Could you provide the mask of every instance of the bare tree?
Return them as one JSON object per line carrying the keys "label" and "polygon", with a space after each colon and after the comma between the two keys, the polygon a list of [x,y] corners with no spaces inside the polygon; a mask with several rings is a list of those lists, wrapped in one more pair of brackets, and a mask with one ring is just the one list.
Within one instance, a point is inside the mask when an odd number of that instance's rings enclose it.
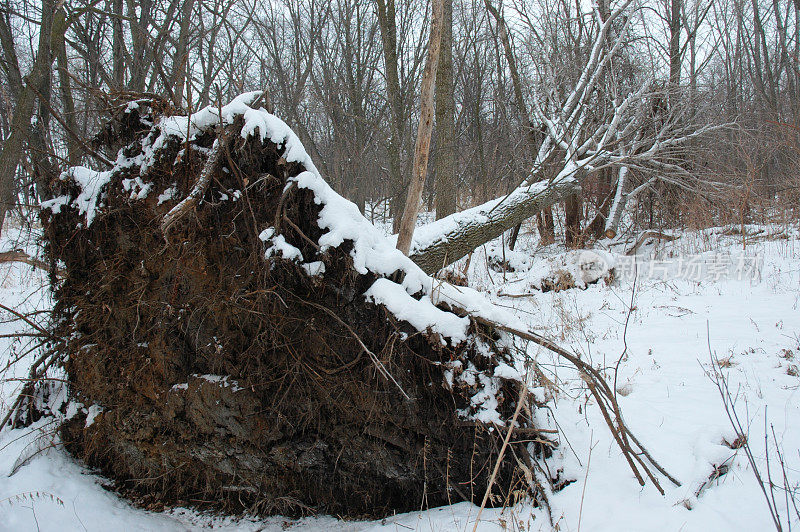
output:
{"label": "bare tree", "polygon": [[41,12],[38,49],[31,71],[24,81],[22,78],[7,16],[0,16],[0,34],[4,50],[6,71],[16,96],[16,104],[10,129],[10,134],[3,144],[0,154],[0,233],[7,213],[17,202],[17,182],[16,175],[18,166],[23,156],[24,142],[28,134],[37,94],[43,85],[47,85],[52,61],[51,47],[51,32],[53,25],[53,16],[56,10],[63,10],[63,2],[57,5],[48,0],[43,1]]}
{"label": "bare tree", "polygon": [[[428,272],[433,272],[459,259],[476,247],[518,224],[539,209],[563,200],[577,191],[588,174],[611,165],[624,165],[641,169],[658,171],[660,176],[679,186],[690,187],[680,179],[691,179],[690,175],[675,165],[660,159],[692,139],[703,135],[716,126],[692,127],[673,117],[665,120],[652,129],[652,134],[644,136],[639,133],[650,118],[652,86],[646,83],[630,93],[616,105],[605,120],[593,123],[591,130],[589,109],[596,108],[591,103],[597,95],[597,86],[616,51],[624,40],[625,28],[609,44],[608,37],[612,26],[631,2],[624,2],[609,14],[605,22],[597,23],[589,59],[577,82],[563,98],[557,100],[553,92],[536,101],[534,111],[536,118],[544,125],[547,135],[537,155],[537,165],[516,190],[506,196],[433,223],[418,231],[416,245],[412,250],[412,259]],[[546,182],[537,182],[545,161],[552,161],[555,156],[560,158],[557,174]],[[675,173],[679,178],[672,178],[667,171]]]}
{"label": "bare tree", "polygon": [[436,136],[437,144],[434,173],[435,177],[436,217],[441,218],[454,213],[457,209],[456,165],[455,134],[455,111],[453,79],[453,0],[443,0],[440,59],[436,76],[436,89],[435,94],[436,102]]}
{"label": "bare tree", "polygon": [[420,206],[427,170],[434,116],[434,88],[436,81],[441,42],[443,7],[443,0],[433,0],[433,16],[428,48],[428,55],[423,76],[420,97],[420,119],[414,156],[414,161],[412,177],[398,232],[397,248],[408,256]]}

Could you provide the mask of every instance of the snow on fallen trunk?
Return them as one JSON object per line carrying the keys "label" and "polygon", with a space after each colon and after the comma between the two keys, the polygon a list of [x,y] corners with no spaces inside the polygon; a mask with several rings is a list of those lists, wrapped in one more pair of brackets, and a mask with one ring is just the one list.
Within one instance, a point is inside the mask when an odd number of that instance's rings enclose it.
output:
{"label": "snow on fallen trunk", "polygon": [[506,196],[492,200],[483,204],[451,215],[416,229],[410,255],[411,259],[427,273],[432,274],[444,267],[455,262],[483,244],[499,236],[505,231],[533,216],[540,210],[549,207],[580,190],[580,181],[577,176],[585,170],[581,167],[570,163],[551,181],[543,181],[519,187]]}

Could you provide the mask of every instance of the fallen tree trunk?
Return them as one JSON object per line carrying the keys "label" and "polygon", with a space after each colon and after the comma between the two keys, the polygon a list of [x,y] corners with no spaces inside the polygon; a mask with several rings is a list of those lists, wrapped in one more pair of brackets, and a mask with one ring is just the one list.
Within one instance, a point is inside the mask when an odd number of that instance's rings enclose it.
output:
{"label": "fallen tree trunk", "polygon": [[506,196],[446,217],[419,228],[415,232],[410,258],[428,274],[432,274],[444,267],[455,262],[483,244],[499,236],[505,231],[512,228],[533,216],[538,212],[559,202],[580,190],[580,180],[579,175],[583,173],[583,168],[571,165],[566,168],[551,182],[537,182],[530,185],[523,185]]}

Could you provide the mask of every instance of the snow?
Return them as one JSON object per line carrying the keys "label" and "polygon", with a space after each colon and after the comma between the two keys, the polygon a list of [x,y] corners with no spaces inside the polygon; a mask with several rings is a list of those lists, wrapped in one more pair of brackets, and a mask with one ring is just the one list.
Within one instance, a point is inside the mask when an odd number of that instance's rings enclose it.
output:
{"label": "snow", "polygon": [[[516,271],[524,272],[524,276],[518,276],[506,286],[506,293],[518,295],[532,289],[537,290],[549,289],[563,280],[569,287],[585,288],[589,285],[608,278],[617,263],[625,259],[613,253],[598,249],[596,250],[571,250],[567,252],[533,261],[524,261],[516,260],[508,261],[510,266]],[[511,255],[515,258],[521,253],[517,252]],[[499,258],[496,254],[492,254],[495,260]]]}
{"label": "snow", "polygon": [[325,273],[325,264],[321,261],[312,261],[314,262],[305,263],[300,266],[306,271],[306,273],[311,277],[318,276]]}
{"label": "snow", "polygon": [[[736,409],[747,424],[757,465],[765,469],[764,433],[773,424],[791,485],[800,483],[800,396],[800,377],[790,374],[800,358],[800,242],[795,228],[788,239],[764,240],[748,245],[747,252],[762,256],[761,278],[695,280],[650,278],[647,263],[682,253],[740,253],[741,239],[718,230],[693,233],[659,248],[647,248],[640,253],[641,273],[635,284],[626,280],[555,293],[530,290],[529,297],[506,297],[510,290],[529,277],[537,261],[531,260],[527,269],[503,275],[487,269],[479,249],[467,274],[477,288],[528,328],[543,331],[599,367],[613,367],[627,345],[617,380],[618,398],[627,422],[657,460],[684,484],[678,488],[661,479],[667,494],[662,497],[649,483],[643,488],[637,484],[576,372],[539,347],[520,345],[554,384],[531,390],[539,400],[549,398],[549,410],[536,413],[542,426],[559,430],[560,446],[546,464],[552,471],[560,469],[575,482],[550,497],[555,521],[566,530],[658,530],[767,530],[771,524],[763,497],[743,453],[724,444],[736,439],[717,391],[709,377],[709,346],[725,364],[723,370],[737,399]],[[327,516],[299,519],[214,516],[185,508],[157,514],[134,508],[103,487],[104,481],[73,460],[59,445],[40,452],[8,478],[18,458],[41,446],[36,439],[51,428],[44,419],[28,429],[7,430],[0,434],[0,502],[0,530],[44,530],[194,530],[213,527],[222,530],[347,530],[471,530],[478,508],[466,503],[390,517],[383,521],[340,521]],[[11,306],[26,310],[48,307],[50,301],[43,274],[21,264],[0,264],[0,296]],[[485,510],[478,530],[524,529],[551,530],[545,512],[522,502],[507,509]],[[474,401],[479,416],[493,422],[492,382],[473,382],[479,389]],[[412,305],[425,305],[423,315],[436,307],[411,298],[406,290],[396,284],[393,288],[376,288],[377,295]],[[0,397],[6,406],[20,384],[8,378],[25,375],[22,367],[16,365],[0,384]],[[773,479],[783,478],[770,435],[770,466]],[[715,467],[725,463],[730,471],[701,489]],[[534,254],[534,245],[523,232],[516,252]],[[498,366],[495,377],[521,373],[518,367]],[[223,376],[205,375],[195,377],[223,385]],[[18,323],[0,325],[3,334],[22,328]],[[31,491],[41,495],[19,502],[14,497]],[[565,259],[565,253],[545,250],[555,262]],[[12,247],[7,238],[21,238],[13,232],[4,236],[1,248]],[[12,340],[4,338],[1,346],[6,357]],[[460,287],[462,301],[469,291]],[[781,517],[787,516],[780,498]]]}
{"label": "snow", "polygon": [[507,379],[512,380],[523,380],[523,374],[517,369],[512,367],[507,364],[500,362],[493,372],[493,376]]}
{"label": "snow", "polygon": [[498,402],[497,395],[499,389],[497,379],[492,379],[481,373],[477,373],[477,377],[480,391],[471,397],[471,406],[478,411],[471,415],[466,412],[462,413],[465,417],[471,417],[481,422],[501,426],[505,425],[500,415],[497,411]]}
{"label": "snow", "polygon": [[61,178],[69,177],[79,184],[81,188],[81,192],[75,201],[80,213],[86,215],[87,221],[87,225],[90,225],[95,216],[97,205],[102,188],[109,182],[111,176],[111,172],[100,172],[84,167],[73,167],[64,174]]}
{"label": "snow", "polygon": [[[77,166],[69,169],[60,176],[61,180],[72,180],[79,185],[81,191],[77,197],[72,203],[78,209],[80,214],[85,214],[87,227],[91,224],[96,215],[103,187],[111,180],[112,171],[99,172],[82,166]],[[69,196],[61,196],[41,203],[41,209],[50,209],[54,213],[58,213],[63,206],[69,203]]]}
{"label": "snow", "polygon": [[130,192],[130,200],[138,200],[145,199],[152,187],[152,183],[146,183],[138,176],[132,179],[123,179],[122,182],[123,190]]}
{"label": "snow", "polygon": [[412,297],[399,285],[387,279],[380,278],[376,280],[364,295],[368,300],[384,306],[399,319],[406,321],[418,330],[423,331],[430,329],[443,336],[451,338],[454,342],[458,343],[466,339],[469,320],[439,309],[427,298],[416,299]]}
{"label": "snow", "polygon": [[102,406],[97,405],[93,405],[88,408],[85,424],[86,427],[91,426],[96,418],[103,410]]}
{"label": "snow", "polygon": [[[201,375],[197,374],[193,374],[192,377],[198,379],[226,388],[230,387],[233,392],[242,390],[242,389],[238,382],[227,375],[219,375],[207,374]],[[181,385],[176,385],[172,388],[181,389],[188,389],[188,382],[185,386]]]}
{"label": "snow", "polygon": [[[704,279],[700,282],[681,279],[648,278],[649,262],[684,253],[698,253],[705,235],[690,235],[661,250],[657,257],[644,256],[635,294],[630,280],[613,286],[593,285],[586,289],[534,295],[529,298],[503,298],[532,322],[601,367],[613,366],[628,343],[618,379],[619,400],[627,421],[656,458],[685,484],[680,489],[663,484],[668,494],[663,498],[650,486],[640,488],[622,459],[596,408],[580,409],[573,388],[578,376],[545,351],[532,354],[560,387],[553,418],[577,455],[562,447],[558,461],[576,482],[553,496],[552,502],[564,530],[576,530],[579,524],[590,530],[756,530],[770,527],[764,501],[742,452],[733,450],[723,444],[735,439],[716,389],[706,374],[709,369],[708,342],[720,358],[732,356],[733,365],[724,369],[734,393],[739,392],[737,407],[748,422],[755,451],[765,468],[763,436],[767,408],[787,458],[793,485],[800,480],[797,473],[800,432],[791,423],[800,413],[797,378],[786,374],[792,364],[780,355],[783,349],[800,350],[799,275],[800,254],[795,242],[771,241],[754,246],[748,251],[764,258],[763,279]],[[731,471],[705,489],[698,498],[693,495],[717,465],[733,457]],[[709,247],[734,254],[741,244],[716,240]],[[508,293],[516,278],[494,289],[497,294]],[[625,333],[625,323],[632,305],[633,310]],[[772,462],[773,476],[780,473]],[[520,272],[523,281],[530,272]]]}
{"label": "snow", "polygon": [[268,247],[265,253],[266,257],[277,256],[282,256],[284,259],[298,261],[302,261],[303,257],[301,251],[297,248],[288,243],[283,235],[275,235],[266,240],[272,244]]}
{"label": "snow", "polygon": [[[544,464],[552,472],[560,470],[572,483],[550,496],[553,517],[560,530],[764,530],[772,526],[763,495],[742,449],[730,448],[736,438],[710,374],[710,350],[724,363],[721,370],[736,398],[734,406],[746,426],[757,466],[776,480],[784,478],[776,450],[782,453],[790,486],[800,485],[800,377],[796,376],[800,352],[800,235],[797,227],[747,226],[748,239],[726,228],[690,232],[673,242],[643,246],[637,254],[636,280],[622,276],[612,283],[593,283],[623,263],[621,252],[537,250],[533,236],[522,230],[516,251],[503,250],[515,272],[493,273],[486,262],[504,246],[500,239],[478,249],[467,270],[472,288],[455,287],[429,277],[393,247],[392,241],[325,183],[289,126],[263,110],[249,107],[258,93],[250,93],[223,107],[222,122],[229,123],[239,114],[245,117],[242,135],[258,135],[285,146],[287,160],[301,162],[307,169],[294,179],[298,186],[312,191],[320,209],[319,226],[328,230],[318,242],[323,250],[351,239],[355,269],[385,277],[404,272],[402,284],[381,277],[363,294],[421,331],[428,329],[455,343],[465,339],[466,321],[435,306],[450,303],[492,321],[545,334],[602,370],[614,384],[627,424],[657,460],[683,483],[679,488],[660,476],[664,497],[649,483],[639,487],[577,371],[540,346],[517,342],[517,349],[536,364],[547,381],[530,391],[540,400],[548,400],[548,408],[535,412],[539,425],[557,431],[561,444]],[[17,460],[52,428],[45,419],[28,428],[0,432],[0,476],[0,529],[19,530],[192,530],[212,527],[223,530],[401,530],[471,530],[478,508],[465,503],[389,517],[379,521],[341,521],[325,516],[296,520],[219,517],[181,508],[158,514],[136,509],[102,487],[104,481],[76,462],[55,442],[17,468]],[[47,309],[51,302],[43,274],[19,263],[0,265],[0,298],[21,310]],[[474,386],[473,416],[496,423],[496,378],[527,378],[520,364],[497,366],[492,378],[454,364],[448,368],[450,386],[457,378]],[[697,256],[758,256],[759,276],[712,275],[703,269],[699,280],[675,275],[678,259]],[[508,508],[483,511],[479,530],[551,530],[546,511],[523,501]],[[83,191],[74,204],[91,224],[109,176],[87,169],[73,169],[71,174]],[[193,135],[220,122],[219,110],[208,108],[188,118],[173,117],[161,125],[162,135]],[[555,268],[566,268],[584,288],[541,293],[541,279]],[[21,364],[9,369],[0,385],[0,403],[7,408],[25,373]],[[19,340],[0,339],[0,366],[20,348]],[[268,227],[261,238],[284,256],[293,254]],[[800,518],[785,508],[782,491],[775,494],[782,519],[800,527]],[[441,226],[418,230],[414,242],[425,244],[441,233]],[[0,324],[0,335],[23,329],[14,322]],[[20,234],[14,230],[3,232],[2,250]],[[722,463],[730,469],[717,480],[706,482]],[[194,377],[224,385],[222,376],[207,375]],[[65,205],[62,197],[47,203],[54,212]],[[14,499],[28,491],[41,494],[25,500]],[[482,213],[465,211],[464,219],[477,219]],[[753,234],[786,236],[756,239]]]}
{"label": "snow", "polygon": [[70,196],[64,195],[48,200],[44,201],[40,203],[40,208],[43,209],[50,210],[54,214],[60,213],[62,207],[70,203]]}
{"label": "snow", "polygon": [[157,205],[160,205],[176,197],[177,193],[177,189],[174,185],[164,190],[158,197],[158,201]]}

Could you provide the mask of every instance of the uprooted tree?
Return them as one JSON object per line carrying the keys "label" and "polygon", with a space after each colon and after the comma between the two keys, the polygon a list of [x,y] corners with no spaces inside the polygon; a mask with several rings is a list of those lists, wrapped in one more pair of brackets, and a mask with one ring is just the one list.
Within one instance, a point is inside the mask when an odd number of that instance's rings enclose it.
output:
{"label": "uprooted tree", "polygon": [[[595,85],[613,52],[601,45],[619,9],[598,29],[597,44],[579,84],[553,117],[536,108],[536,116],[548,133],[537,154],[535,171],[510,195],[449,217],[416,232],[411,257],[406,257],[325,183],[288,126],[259,106],[261,93],[244,94],[225,107],[208,107],[188,117],[158,100],[138,100],[121,105],[95,142],[114,165],[104,172],[76,166],[63,173],[42,211],[55,291],[53,349],[32,365],[30,384],[10,413],[15,424],[29,421],[64,394],[53,381],[37,382],[52,367],[64,367],[68,401],[62,404],[62,440],[71,451],[119,482],[118,487],[148,503],[215,503],[229,509],[295,514],[317,511],[350,515],[379,515],[462,500],[503,505],[525,492],[540,502],[564,481],[533,462],[546,458],[557,444],[536,427],[536,405],[527,393],[531,362],[513,351],[509,333],[552,350],[578,367],[640,484],[646,475],[661,489],[648,463],[666,475],[624,425],[614,394],[598,371],[544,339],[513,326],[513,317],[496,321],[499,311],[469,289],[456,290],[427,276],[548,206],[577,191],[584,174],[601,165],[647,159],[681,139],[646,143],[630,132],[641,122],[644,88],[618,105],[611,120],[587,136],[585,110],[595,93]],[[556,172],[546,181],[537,172],[546,167]]]}
{"label": "uprooted tree", "polygon": [[[473,290],[435,282],[324,182],[290,128],[258,105],[259,93],[248,93],[221,108],[208,107],[190,116],[176,114],[165,102],[143,100],[123,105],[97,139],[107,153],[117,152],[116,164],[107,172],[71,167],[54,186],[56,197],[41,206],[56,302],[53,314],[52,347],[32,364],[28,383],[0,426],[24,424],[54,411],[62,419],[61,440],[69,450],[116,481],[119,489],[145,504],[209,504],[230,510],[292,514],[323,512],[352,516],[379,515],[464,500],[502,506],[526,494],[541,504],[567,480],[542,465],[559,443],[537,425],[537,405],[527,390],[541,373],[510,339],[518,338],[550,349],[577,367],[641,485],[647,477],[661,490],[652,467],[668,477],[624,424],[614,393],[598,370],[524,327]],[[61,367],[65,378],[46,380],[47,371]]]}
{"label": "uprooted tree", "polygon": [[[598,370],[524,327],[473,291],[432,280],[323,181],[295,135],[285,124],[258,105],[261,93],[248,93],[224,107],[209,107],[188,117],[159,100],[137,100],[121,106],[95,141],[116,162],[106,172],[73,166],[54,185],[55,198],[41,205],[56,301],[52,332],[37,328],[52,347],[32,363],[27,383],[0,424],[18,426],[50,413],[60,417],[62,441],[70,450],[117,481],[118,488],[143,502],[210,504],[229,509],[292,514],[321,511],[350,515],[377,515],[463,500],[504,505],[526,493],[546,505],[547,494],[567,481],[537,462],[547,458],[558,444],[537,426],[537,406],[527,392],[533,375],[541,375],[524,351],[516,352],[510,336],[541,345],[577,367],[637,480],[644,486],[646,476],[664,493],[651,467],[676,483],[647,452],[624,423],[615,394]],[[66,378],[47,379],[54,368],[62,368]]]}
{"label": "uprooted tree", "polygon": [[[225,107],[209,107],[188,116],[163,101],[148,99],[123,103],[95,141],[110,169],[69,168],[53,186],[53,198],[41,206],[55,295],[53,348],[33,363],[29,382],[1,425],[26,423],[50,408],[63,416],[62,439],[69,450],[118,481],[119,488],[144,502],[214,504],[227,509],[292,514],[320,511],[345,515],[377,515],[464,500],[492,505],[509,503],[523,493],[540,503],[567,480],[539,465],[558,444],[537,426],[537,407],[527,390],[537,372],[510,338],[539,344],[576,365],[638,482],[648,479],[661,491],[654,469],[677,484],[652,458],[625,425],[614,392],[597,369],[524,327],[469,289],[458,289],[427,276],[578,189],[584,174],[605,165],[664,167],[655,156],[699,133],[676,134],[675,124],[665,124],[650,137],[637,130],[646,115],[646,86],[618,104],[609,120],[588,132],[585,110],[591,104],[597,80],[614,51],[597,44],[579,84],[552,115],[534,108],[547,133],[530,176],[510,195],[440,220],[415,234],[410,258],[403,255],[348,202],[326,185],[290,128],[260,106],[261,93],[244,94]],[[42,378],[51,368],[64,368],[66,386]],[[597,43],[603,43],[618,9],[598,29]],[[552,177],[540,180],[545,166]]]}
{"label": "uprooted tree", "polygon": [[[534,403],[522,392],[522,366],[489,323],[488,306],[473,292],[433,285],[428,277],[322,180],[294,134],[278,119],[256,106],[257,93],[250,93],[220,109],[208,108],[189,117],[170,115],[169,107],[150,100],[124,105],[98,139],[107,153],[119,152],[113,169],[101,172],[79,167],[68,170],[56,185],[57,197],[42,206],[48,254],[64,270],[55,284],[55,360],[65,368],[71,405],[61,436],[68,449],[119,482],[120,487],[146,502],[215,502],[226,508],[292,514],[320,511],[345,515],[377,515],[464,500],[504,505],[515,492],[535,493],[533,460],[556,444],[536,432]],[[36,401],[18,405],[16,419],[24,418]],[[504,447],[510,425],[518,437]],[[56,393],[46,386],[34,394]]]}

